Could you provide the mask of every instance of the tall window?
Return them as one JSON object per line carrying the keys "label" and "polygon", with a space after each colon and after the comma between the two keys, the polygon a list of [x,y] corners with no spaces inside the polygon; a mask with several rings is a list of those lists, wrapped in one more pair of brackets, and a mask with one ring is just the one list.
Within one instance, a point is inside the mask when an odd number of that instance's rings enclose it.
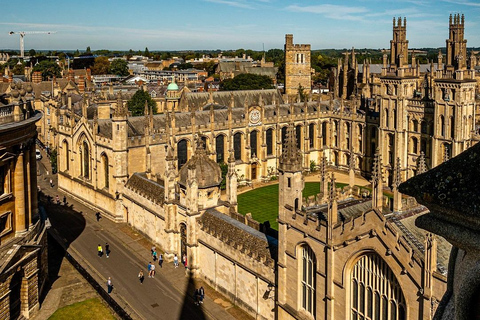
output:
{"label": "tall window", "polygon": [[313,123],[309,125],[309,148],[313,149],[314,148],[315,134],[315,123],[314,125]]}
{"label": "tall window", "polygon": [[258,157],[257,138],[257,131],[255,130],[250,133],[250,142],[251,154],[251,158],[256,157]]}
{"label": "tall window", "polygon": [[3,195],[5,192],[5,177],[6,173],[5,166],[0,166],[0,195]]}
{"label": "tall window", "polygon": [[364,256],[357,262],[352,271],[351,294],[351,319],[380,320],[402,320],[406,319],[405,310],[405,300],[400,286],[394,274],[381,257],[376,254],[369,254]]}
{"label": "tall window", "polygon": [[454,117],[450,117],[450,138],[454,139],[453,138],[455,137],[455,126]]}
{"label": "tall window", "polygon": [[273,153],[273,128],[272,130],[271,128],[266,131],[266,137],[267,151],[267,155],[272,155]]}
{"label": "tall window", "polygon": [[67,141],[64,141],[63,146],[65,158],[64,159],[65,163],[64,168],[65,171],[68,171],[69,169],[69,146]]}
{"label": "tall window", "polygon": [[217,163],[223,163],[225,162],[224,155],[224,135],[221,135],[221,134],[216,137],[215,145],[216,151],[216,159]]}
{"label": "tall window", "polygon": [[89,149],[87,141],[83,141],[83,148],[82,153],[83,157],[82,161],[83,161],[83,167],[82,175],[83,177],[88,179],[90,176],[90,160]]}
{"label": "tall window", "polygon": [[297,125],[296,128],[296,141],[297,147],[298,149],[302,149],[301,144],[302,131],[302,127],[301,125]]}
{"label": "tall window", "polygon": [[326,122],[322,122],[322,146],[326,146],[327,144],[327,124]]}
{"label": "tall window", "polygon": [[104,153],[101,158],[103,166],[103,187],[108,189],[109,187],[109,165],[107,156]]}
{"label": "tall window", "polygon": [[302,260],[301,263],[301,303],[302,308],[313,315],[314,315],[315,311],[315,269],[316,271],[315,255],[312,249],[307,245],[301,247]]}
{"label": "tall window", "polygon": [[241,160],[242,156],[242,133],[238,132],[234,135],[234,154],[235,160]]}
{"label": "tall window", "polygon": [[187,161],[187,140],[183,139],[178,142],[177,147],[178,169],[180,169]]}
{"label": "tall window", "polygon": [[440,135],[443,137],[445,137],[445,121],[443,116],[440,116]]}

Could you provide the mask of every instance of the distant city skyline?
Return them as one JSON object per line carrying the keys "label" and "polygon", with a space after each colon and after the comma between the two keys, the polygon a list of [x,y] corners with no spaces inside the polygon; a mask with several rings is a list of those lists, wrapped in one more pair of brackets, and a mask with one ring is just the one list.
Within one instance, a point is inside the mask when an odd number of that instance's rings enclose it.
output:
{"label": "distant city skyline", "polygon": [[48,0],[47,1],[15,2],[9,1],[2,4],[3,14],[0,23],[0,50],[19,50],[19,35],[9,35],[9,31],[55,31],[54,35],[34,34],[25,36],[25,50],[85,50],[88,45],[92,51],[104,49],[113,50],[144,50],[146,46],[150,51],[175,50],[226,50],[243,48],[255,50],[283,48],[285,33],[294,33],[294,43],[310,43],[313,49],[371,48],[375,49],[388,48],[392,35],[392,17],[407,17],[407,36],[410,48],[443,47],[448,36],[448,18],[450,14],[465,13],[465,35],[468,47],[480,47],[480,2],[476,0],[399,0],[317,1],[309,0],[294,2],[283,0],[219,0],[171,1],[167,3],[149,0],[140,2],[120,0],[116,1],[70,1]]}

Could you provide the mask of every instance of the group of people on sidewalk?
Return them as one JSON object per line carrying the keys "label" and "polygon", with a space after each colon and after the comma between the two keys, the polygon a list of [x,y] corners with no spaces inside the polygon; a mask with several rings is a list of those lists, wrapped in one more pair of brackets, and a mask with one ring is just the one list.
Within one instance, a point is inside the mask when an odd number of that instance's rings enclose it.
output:
{"label": "group of people on sidewalk", "polygon": [[[100,244],[98,244],[97,249],[97,253],[100,258],[102,257],[104,253],[103,248]],[[108,241],[105,245],[105,250],[106,258],[109,258],[110,251],[110,247],[108,243]]]}

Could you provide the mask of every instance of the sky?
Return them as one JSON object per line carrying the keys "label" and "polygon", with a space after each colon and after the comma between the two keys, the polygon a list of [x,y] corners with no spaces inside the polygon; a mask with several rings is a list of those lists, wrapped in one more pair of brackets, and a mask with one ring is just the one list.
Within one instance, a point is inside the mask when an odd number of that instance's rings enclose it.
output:
{"label": "sky", "polygon": [[242,48],[255,50],[283,48],[286,33],[294,33],[294,43],[311,44],[312,49],[345,48],[388,48],[392,35],[392,17],[407,17],[407,36],[410,48],[435,47],[444,47],[448,32],[449,14],[465,13],[465,35],[468,47],[480,47],[480,0],[305,0],[297,1],[275,0],[122,0],[42,0],[14,1],[0,0],[2,11],[0,22],[0,49],[19,49],[19,35],[9,35],[9,31],[53,31],[53,34],[26,34],[25,39],[25,50],[85,50],[88,45],[93,50],[144,50],[147,46],[150,51],[161,50],[225,50]]}

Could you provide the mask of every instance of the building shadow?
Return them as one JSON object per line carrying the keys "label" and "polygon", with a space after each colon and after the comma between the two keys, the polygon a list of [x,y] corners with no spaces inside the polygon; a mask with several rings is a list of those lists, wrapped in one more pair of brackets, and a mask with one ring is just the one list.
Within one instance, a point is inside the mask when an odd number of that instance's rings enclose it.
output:
{"label": "building shadow", "polygon": [[195,290],[200,288],[200,285],[196,285],[195,280],[189,272],[189,276],[186,290],[182,306],[180,315],[179,320],[185,320],[189,319],[202,320],[206,319],[206,317],[203,308],[203,304],[196,305],[195,300]]}
{"label": "building shadow", "polygon": [[72,205],[68,206],[55,204],[52,197],[39,192],[39,205],[40,219],[49,226],[48,237],[48,278],[39,298],[40,305],[42,304],[47,294],[50,290],[55,282],[59,277],[59,272],[63,261],[66,257],[66,251],[72,242],[77,239],[84,230],[86,226],[86,221],[81,212],[77,212]]}

